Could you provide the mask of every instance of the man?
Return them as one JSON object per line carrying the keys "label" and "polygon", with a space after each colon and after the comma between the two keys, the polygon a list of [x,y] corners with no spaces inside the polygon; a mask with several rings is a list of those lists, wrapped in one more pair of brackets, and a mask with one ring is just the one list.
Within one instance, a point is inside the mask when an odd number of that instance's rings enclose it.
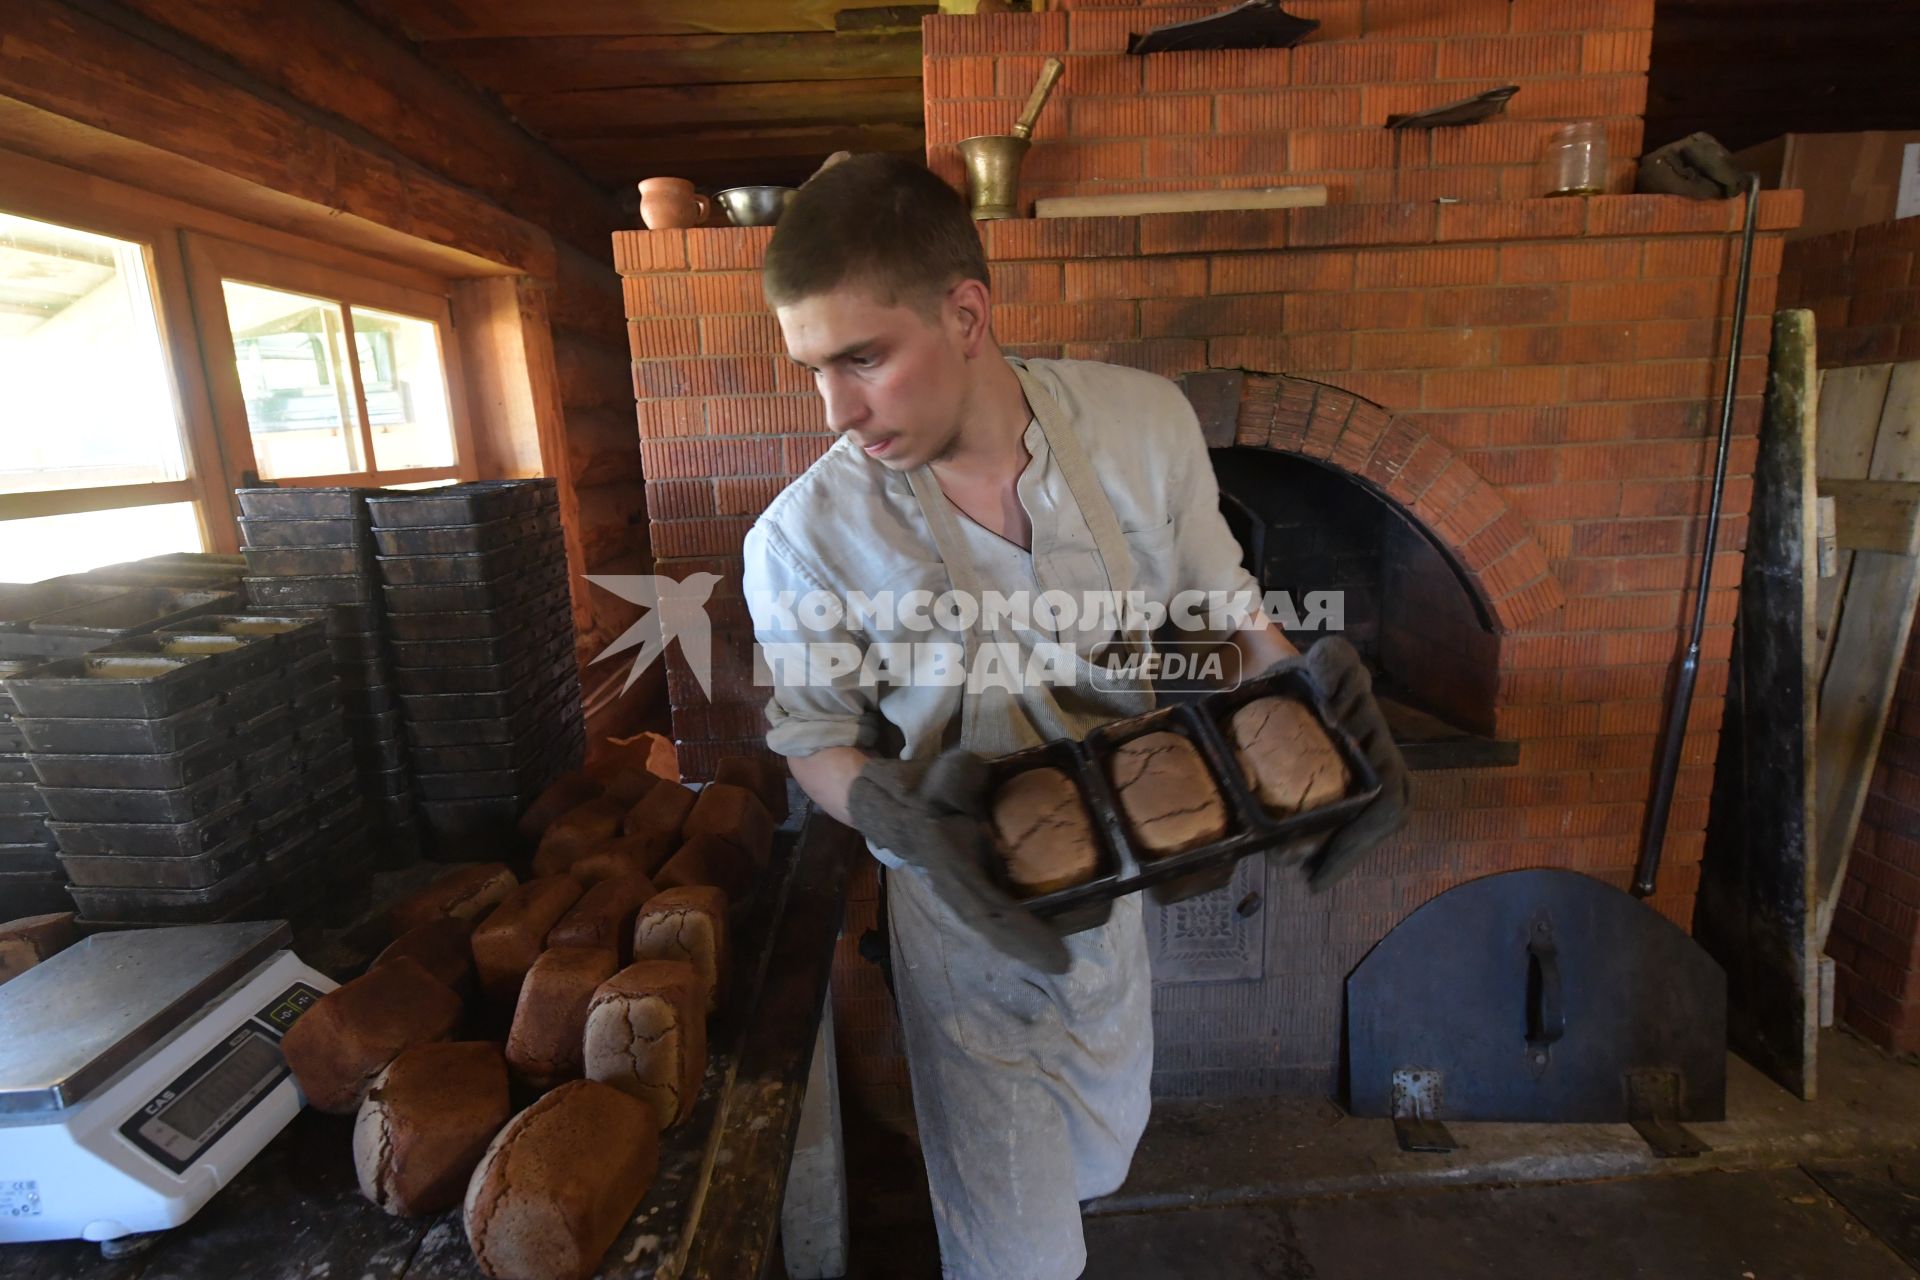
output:
{"label": "man", "polygon": [[[892,599],[1135,592],[1162,606],[1179,591],[1259,592],[1219,511],[1216,485],[1193,412],[1172,382],[1144,372],[1096,363],[1008,359],[993,340],[987,263],[963,200],[921,165],[870,154],[826,168],[801,189],[778,225],[766,255],[763,284],[791,357],[811,371],[838,441],[770,505],[745,540],[745,585],[758,639],[769,656],[809,644],[862,655],[938,638],[973,662],[990,648],[1054,661],[1052,685],[920,678],[894,668],[877,678],[827,662],[809,680],[778,664],[767,738],[817,805],[860,830],[886,867],[895,985],[945,1274],[975,1280],[1077,1277],[1085,1264],[1078,1205],[1120,1187],[1149,1112],[1150,982],[1138,895],[1118,899],[1106,924],[1062,938],[1014,903],[988,879],[983,757],[990,758],[1151,709],[1151,689],[1092,678],[1089,656],[1138,639],[1106,618],[1017,618],[987,636],[984,621],[949,613],[930,637],[924,613],[793,609],[810,592]],[[1351,648],[1320,646],[1305,660],[1256,609],[1230,638],[1248,672],[1299,662],[1384,767],[1399,768]],[[1405,780],[1397,774],[1376,806],[1320,853],[1316,874],[1329,879],[1398,824]]]}

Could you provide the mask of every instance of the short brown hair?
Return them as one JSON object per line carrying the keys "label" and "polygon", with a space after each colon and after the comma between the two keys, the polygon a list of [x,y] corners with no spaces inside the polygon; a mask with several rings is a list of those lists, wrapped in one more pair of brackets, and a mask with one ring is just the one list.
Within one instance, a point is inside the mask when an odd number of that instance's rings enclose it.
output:
{"label": "short brown hair", "polygon": [[763,288],[770,307],[786,306],[849,284],[866,285],[886,304],[921,306],[965,278],[990,284],[984,250],[965,201],[947,183],[919,163],[904,156],[870,153],[851,156],[811,178],[799,191],[780,218],[763,261]]}

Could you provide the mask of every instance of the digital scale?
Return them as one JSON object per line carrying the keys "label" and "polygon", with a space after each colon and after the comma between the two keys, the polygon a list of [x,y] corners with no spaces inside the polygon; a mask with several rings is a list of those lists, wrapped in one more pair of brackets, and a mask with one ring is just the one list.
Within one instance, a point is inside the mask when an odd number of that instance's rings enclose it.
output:
{"label": "digital scale", "polygon": [[281,1038],[294,1021],[335,984],[292,955],[290,929],[283,920],[113,932],[92,935],[0,987],[0,1243],[78,1238],[102,1242],[171,1228],[187,1220],[259,1153],[305,1104],[279,1050]]}

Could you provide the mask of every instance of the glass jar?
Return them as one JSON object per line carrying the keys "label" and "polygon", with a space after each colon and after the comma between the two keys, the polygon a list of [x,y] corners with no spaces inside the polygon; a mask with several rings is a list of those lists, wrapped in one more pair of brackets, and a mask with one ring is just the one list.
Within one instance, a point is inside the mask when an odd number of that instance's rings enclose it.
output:
{"label": "glass jar", "polygon": [[1604,131],[1598,122],[1587,121],[1569,124],[1557,130],[1548,144],[1543,159],[1543,166],[1546,194],[1550,196],[1604,195],[1607,186],[1608,148]]}

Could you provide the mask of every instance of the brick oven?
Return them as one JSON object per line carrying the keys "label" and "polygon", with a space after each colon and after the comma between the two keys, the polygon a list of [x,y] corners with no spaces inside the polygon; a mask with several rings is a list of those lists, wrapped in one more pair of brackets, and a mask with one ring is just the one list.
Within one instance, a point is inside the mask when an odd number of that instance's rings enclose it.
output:
{"label": "brick oven", "polygon": [[[1327,208],[984,223],[999,340],[1013,354],[1105,360],[1181,375],[1238,371],[1230,435],[1213,438],[1231,520],[1269,586],[1347,588],[1353,633],[1415,725],[1438,726],[1476,746],[1423,756],[1408,829],[1322,897],[1244,863],[1232,888],[1158,913],[1152,922],[1160,1092],[1326,1095],[1337,1082],[1342,977],[1404,915],[1455,883],[1515,867],[1564,866],[1625,887],[1638,845],[1670,667],[1688,619],[1727,338],[1739,204],[1620,194],[1561,200],[1536,198],[1535,158],[1556,123],[1602,119],[1614,147],[1614,191],[1625,191],[1639,144],[1652,0],[1298,0],[1286,7],[1325,25],[1297,50],[1124,56],[1126,33],[1219,7],[1139,6],[928,19],[925,31],[929,163],[957,181],[952,142],[1007,126],[1047,53],[1068,63],[1028,161],[1025,195],[1326,182]],[[764,694],[750,685],[750,634],[738,593],[739,543],[758,510],[831,443],[803,372],[786,360],[754,270],[770,233],[756,228],[621,233],[615,252],[624,281],[653,544],[663,573],[720,572],[733,590],[715,609],[720,648],[711,703],[670,653],[674,732],[690,775],[757,741]],[[1734,450],[1704,660],[1655,909],[1685,926],[1698,878],[1783,229],[1798,220],[1798,193],[1763,195]],[[834,992],[843,1085],[853,1103],[892,1116],[909,1107],[886,991],[854,946],[874,914],[870,877],[850,904]],[[1503,84],[1520,84],[1508,118],[1391,145],[1383,118]],[[1235,910],[1251,888],[1264,889],[1258,911]]]}

